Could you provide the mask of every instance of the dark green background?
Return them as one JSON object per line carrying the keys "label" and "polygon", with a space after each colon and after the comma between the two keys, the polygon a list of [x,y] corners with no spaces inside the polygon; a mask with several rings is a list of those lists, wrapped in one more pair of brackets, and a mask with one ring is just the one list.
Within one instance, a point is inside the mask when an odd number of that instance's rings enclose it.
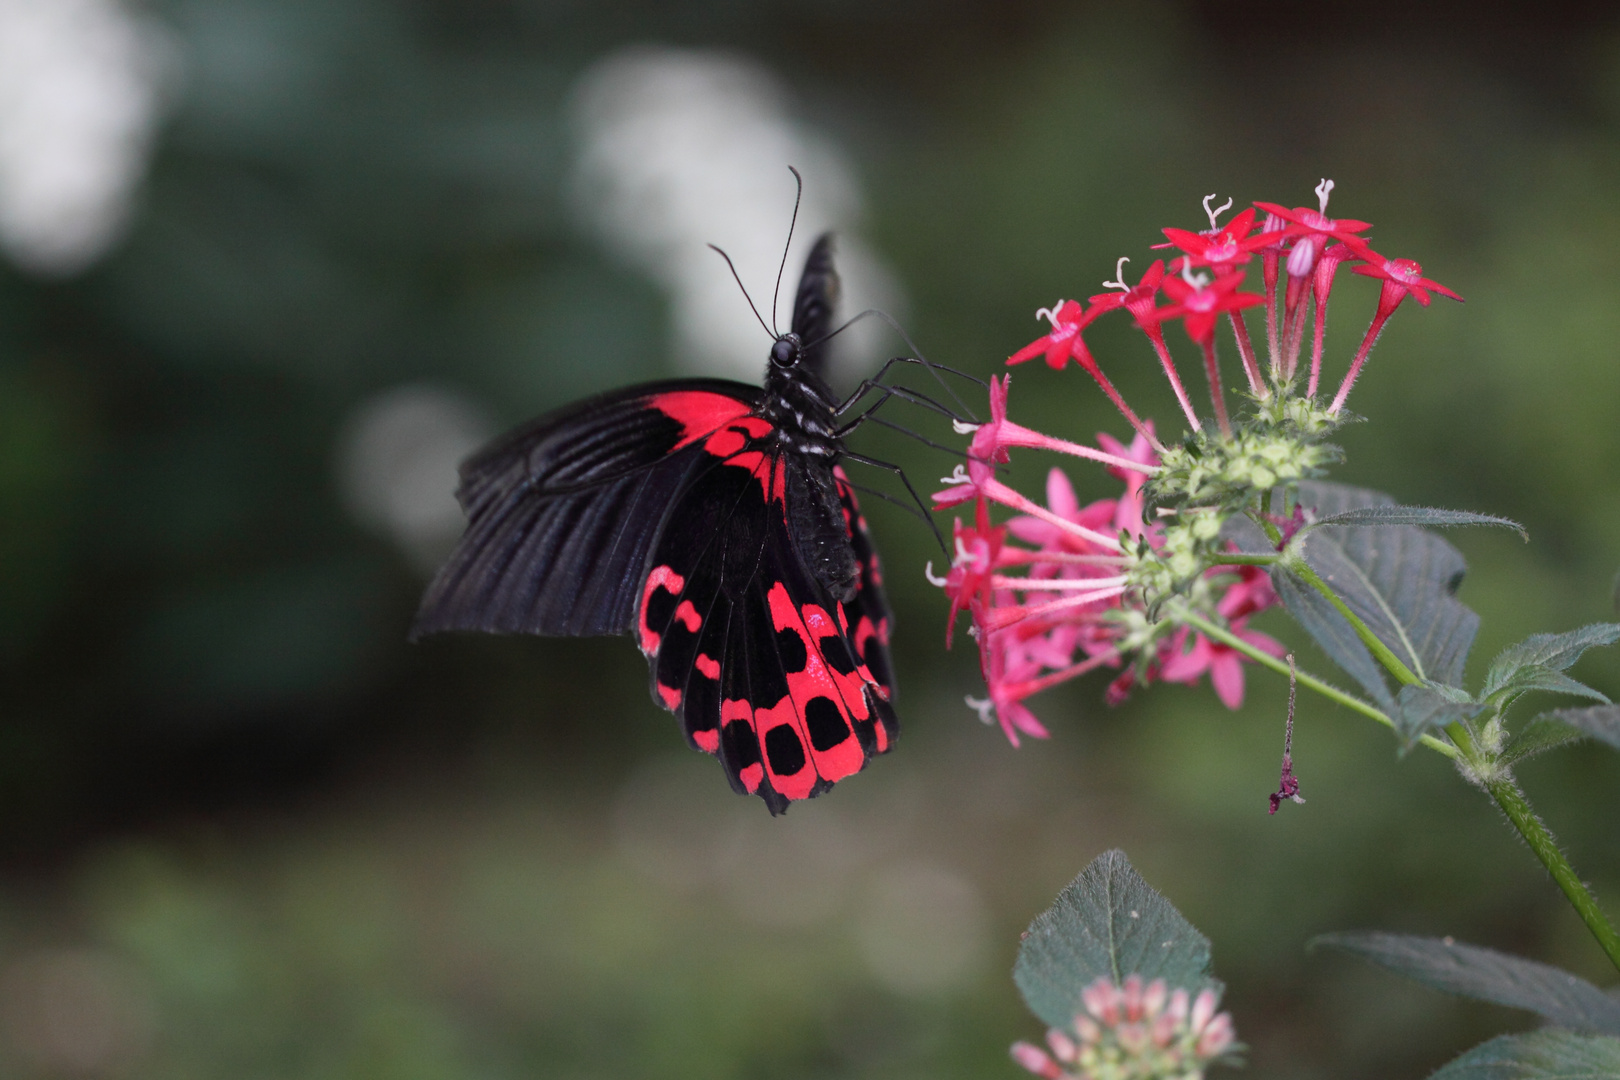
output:
{"label": "dark green background", "polygon": [[[612,260],[568,214],[563,95],[589,62],[629,41],[731,47],[766,64],[792,88],[794,108],[851,154],[867,193],[867,236],[897,270],[912,301],[907,327],[932,358],[982,373],[1034,334],[1031,311],[1060,295],[1093,293],[1120,253],[1142,260],[1162,225],[1195,226],[1205,192],[1303,205],[1320,176],[1336,179],[1335,212],[1375,222],[1377,242],[1469,298],[1398,312],[1350,404],[1371,422],[1347,430],[1341,479],[1525,521],[1532,536],[1458,535],[1473,568],[1460,596],[1485,617],[1471,670],[1518,636],[1607,618],[1620,545],[1620,35],[1607,6],[1409,5],[736,2],[602,5],[532,0],[165,0],[154,8],[192,49],[193,77],[162,135],[130,236],[89,274],[53,285],[0,266],[0,964],[63,948],[96,949],[154,1018],[124,1074],[142,1077],[988,1077],[1017,1075],[1005,1046],[1038,1035],[1008,976],[1019,931],[1089,859],[1116,846],[1209,937],[1255,1076],[1417,1076],[1521,1017],[1419,991],[1302,947],[1315,932],[1368,927],[1445,934],[1559,963],[1606,985],[1615,975],[1494,810],[1432,754],[1397,761],[1389,735],[1329,704],[1303,699],[1294,754],[1307,802],[1270,818],[1286,687],[1257,675],[1238,714],[1203,689],[1159,688],[1111,711],[1093,679],[1035,701],[1055,738],[1014,751],[959,702],[979,686],[970,642],[942,651],[944,602],[923,580],[928,534],[897,511],[870,508],[896,605],[904,738],[897,752],[781,822],[728,793],[715,763],[684,750],[628,641],[472,640],[404,644],[421,581],[392,547],[349,521],[332,482],[334,447],[348,412],[373,392],[419,378],[450,384],[512,423],[591,389],[667,372],[664,302],[655,286]],[[885,867],[947,868],[980,896],[984,949],[968,981],[922,994],[885,989],[860,952]],[[1527,766],[1526,787],[1612,913],[1620,914],[1620,760],[1585,748]],[[1124,426],[1080,375],[1033,366],[1016,377],[1015,417],[1080,441]],[[1089,338],[1129,398],[1171,430],[1173,403],[1137,333],[1118,322]],[[247,78],[209,82],[222,27],[284,43]],[[1334,310],[1332,371],[1340,370],[1377,292],[1355,278]],[[902,440],[867,431],[862,447],[932,482],[940,460]],[[1575,674],[1620,695],[1620,662],[1594,655]],[[735,888],[812,911],[740,915]],[[1108,477],[1075,469],[1084,498],[1111,494]],[[1013,474],[1033,494],[1048,463],[1029,458]],[[479,155],[456,136],[472,127],[489,139]]]}

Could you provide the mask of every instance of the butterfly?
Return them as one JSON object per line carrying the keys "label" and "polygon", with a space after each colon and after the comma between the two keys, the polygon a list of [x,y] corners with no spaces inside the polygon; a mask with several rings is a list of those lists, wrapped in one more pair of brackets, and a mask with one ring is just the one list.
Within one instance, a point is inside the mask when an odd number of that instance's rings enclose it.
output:
{"label": "butterfly", "polygon": [[839,288],[830,233],[815,242],[800,278],[789,333],[774,335],[762,388],[724,379],[688,379],[648,383],[597,396],[525,424],[478,452],[461,466],[458,494],[469,528],[426,592],[410,636],[457,630],[554,635],[631,634],[648,660],[654,701],[678,716],[689,745],[718,757],[734,790],[760,796],[773,814],[821,793],[893,746],[898,734],[889,646],[893,620],[883,595],[880,565],[842,459],[855,457],[845,448],[840,418],[875,380],[844,402],[823,381],[829,331]]}

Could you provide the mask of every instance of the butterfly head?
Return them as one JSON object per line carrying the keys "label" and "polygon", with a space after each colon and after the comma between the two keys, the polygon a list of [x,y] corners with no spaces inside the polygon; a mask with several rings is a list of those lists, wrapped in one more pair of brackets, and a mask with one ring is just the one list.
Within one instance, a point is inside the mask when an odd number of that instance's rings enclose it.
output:
{"label": "butterfly head", "polygon": [[794,368],[799,362],[802,356],[803,348],[801,339],[798,334],[791,332],[778,336],[771,350],[770,357],[772,365],[779,369],[788,370]]}

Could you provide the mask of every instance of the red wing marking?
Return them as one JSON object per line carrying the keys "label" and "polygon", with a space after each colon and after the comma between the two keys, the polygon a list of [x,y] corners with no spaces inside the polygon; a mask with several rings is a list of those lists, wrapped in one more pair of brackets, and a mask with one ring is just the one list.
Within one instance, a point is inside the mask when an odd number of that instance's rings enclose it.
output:
{"label": "red wing marking", "polygon": [[673,712],[678,711],[682,700],[682,693],[680,689],[659,683],[657,689],[663,700],[665,708]]}
{"label": "red wing marking", "polygon": [[[746,700],[734,699],[723,699],[721,706],[721,728],[733,746],[745,745],[755,737],[755,712]],[[738,770],[738,776],[748,793],[756,793],[764,777],[764,768],[760,762],[754,761]],[[747,729],[747,735],[731,735],[728,730],[734,724],[739,724]]]}
{"label": "red wing marking", "polygon": [[672,596],[679,596],[685,585],[685,579],[668,565],[660,565],[649,574],[643,587],[639,618],[639,642],[642,653],[650,657],[657,653],[661,640],[661,634],[651,629],[648,623],[648,608],[654,592],[661,587]]}
{"label": "red wing marking", "polygon": [[695,634],[700,628],[702,623],[701,617],[690,600],[683,600],[677,608],[674,617],[678,621],[682,623],[688,631]]}
{"label": "red wing marking", "polygon": [[775,582],[767,595],[774,629],[793,633],[803,641],[806,659],[802,670],[785,672],[795,724],[817,772],[824,779],[832,783],[862,769],[866,756],[853,732],[853,721],[869,719],[862,681],[854,675],[842,676],[825,662],[819,640],[837,632],[831,618],[817,605],[796,606],[783,583]]}
{"label": "red wing marking", "polygon": [[718,681],[720,676],[720,670],[718,662],[705,654],[700,653],[694,661],[694,665],[699,672],[708,679]]}
{"label": "red wing marking", "polygon": [[772,423],[756,416],[742,415],[735,418],[736,422],[727,424],[719,430],[709,429],[714,432],[704,442],[705,451],[723,459],[731,459],[745,448],[750,440],[765,437],[773,428]]}
{"label": "red wing marking", "polygon": [[686,446],[750,412],[750,405],[727,395],[706,391],[681,390],[656,394],[649,399],[651,406],[680,423],[683,429],[681,438],[672,451]]}
{"label": "red wing marking", "polygon": [[699,749],[710,754],[718,754],[720,733],[718,729],[699,729],[691,731],[692,740]]}

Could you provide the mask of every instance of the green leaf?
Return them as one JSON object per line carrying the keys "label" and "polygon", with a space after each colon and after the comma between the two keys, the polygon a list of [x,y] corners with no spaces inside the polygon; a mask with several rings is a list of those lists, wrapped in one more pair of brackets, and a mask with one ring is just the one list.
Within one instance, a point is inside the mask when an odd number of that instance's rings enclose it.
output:
{"label": "green leaf", "polygon": [[1553,718],[1551,714],[1543,714],[1530,720],[1522,730],[1510,737],[1503,749],[1501,759],[1503,764],[1510,765],[1559,747],[1581,741],[1588,737],[1585,733]]}
{"label": "green leaf", "polygon": [[1540,1031],[1522,1035],[1500,1036],[1470,1050],[1430,1075],[1429,1080],[1616,1080],[1620,1075],[1620,1038],[1583,1036],[1561,1031]]}
{"label": "green leaf", "polygon": [[1327,599],[1286,567],[1280,564],[1271,571],[1273,586],[1285,608],[1326,654],[1359,684],[1385,712],[1394,712],[1395,700],[1390,694],[1383,669],[1349,623]]}
{"label": "green leaf", "polygon": [[1348,525],[1377,527],[1406,526],[1450,527],[1475,525],[1508,527],[1516,531],[1527,541],[1529,536],[1523,526],[1509,519],[1473,512],[1427,507],[1387,505],[1377,505],[1357,508],[1319,518],[1305,530],[1328,525]]}
{"label": "green leaf", "polygon": [[[1478,628],[1478,616],[1453,596],[1467,567],[1460,554],[1441,537],[1410,525],[1373,526],[1325,525],[1309,533],[1298,548],[1304,559],[1388,649],[1418,677],[1453,687],[1460,684],[1467,655]],[[1353,630],[1339,612],[1300,606],[1299,591],[1274,573],[1280,599],[1329,654],[1366,687],[1365,666],[1344,643]],[[1324,518],[1354,510],[1394,506],[1392,498],[1374,491],[1331,483],[1303,482],[1298,485],[1300,503]],[[1323,633],[1322,623],[1339,625],[1334,634]]]}
{"label": "green leaf", "polygon": [[1161,895],[1151,888],[1136,872],[1122,851],[1112,850],[1099,856],[1059,895],[1051,908],[1034,919],[1023,938],[1013,976],[1029,1008],[1048,1026],[1071,1031],[1076,1013],[1082,1009],[1081,991],[1101,976],[1119,985],[1128,974],[1139,974],[1146,982],[1161,977],[1173,988],[1183,988],[1194,994],[1207,987],[1220,994],[1222,985],[1210,976],[1210,943]]}
{"label": "green leaf", "polygon": [[1454,688],[1431,683],[1403,685],[1398,696],[1396,709],[1392,717],[1396,734],[1400,741],[1402,754],[1411,749],[1424,734],[1444,729],[1450,723],[1471,718],[1483,710],[1467,694]]}
{"label": "green leaf", "polygon": [[1311,948],[1326,947],[1342,950],[1433,988],[1466,997],[1534,1012],[1556,1025],[1580,1032],[1620,1035],[1620,1003],[1590,983],[1562,969],[1480,947],[1439,939],[1379,932],[1348,932],[1322,935],[1311,941]]}
{"label": "green leaf", "polygon": [[1561,671],[1538,664],[1529,664],[1517,669],[1495,692],[1503,696],[1501,706],[1504,710],[1508,703],[1521,694],[1532,691],[1545,691],[1583,697],[1607,704],[1611,703],[1609,698],[1600,692],[1579,682]]}
{"label": "green leaf", "polygon": [[1564,671],[1573,665],[1588,648],[1612,644],[1620,638],[1620,624],[1598,623],[1560,634],[1536,634],[1506,649],[1493,661],[1487,674],[1481,697],[1488,697],[1510,686],[1511,681],[1522,668],[1537,666],[1555,671]]}
{"label": "green leaf", "polygon": [[1620,749],[1620,705],[1605,705],[1553,710],[1536,717],[1532,724],[1544,720],[1563,724],[1579,732],[1581,736],[1593,738],[1616,749]]}

